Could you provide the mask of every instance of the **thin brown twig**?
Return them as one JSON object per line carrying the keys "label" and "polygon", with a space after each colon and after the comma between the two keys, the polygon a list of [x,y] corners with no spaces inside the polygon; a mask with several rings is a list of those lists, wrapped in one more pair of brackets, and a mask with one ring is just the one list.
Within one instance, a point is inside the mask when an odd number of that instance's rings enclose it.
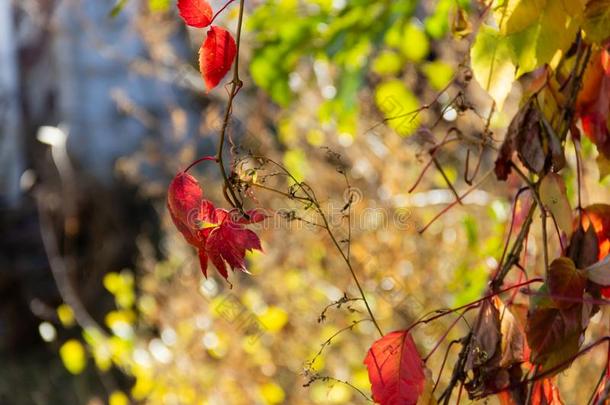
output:
{"label": "thin brown twig", "polygon": [[237,195],[230,182],[224,166],[223,155],[223,150],[227,131],[232,113],[232,107],[234,99],[243,85],[239,75],[239,58],[245,1],[246,0],[240,0],[239,17],[238,16],[236,43],[236,53],[233,72],[233,78],[230,84],[229,96],[225,114],[220,134],[218,149],[216,157],[226,188],[231,198],[227,198],[228,202],[235,208],[239,209],[242,214],[244,214],[242,200]]}
{"label": "thin brown twig", "polygon": [[456,198],[460,205],[464,205],[457,191],[446,174],[444,170],[436,158],[437,157],[432,157],[432,160],[436,168],[440,173],[449,188],[452,192]]}
{"label": "thin brown twig", "polygon": [[488,178],[493,172],[493,169],[483,175],[479,182],[472,186],[465,192],[459,197],[459,199],[453,202],[443,209],[430,221],[425,225],[422,229],[418,230],[418,233],[422,234],[438,219],[462,200],[472,192],[479,188]]}

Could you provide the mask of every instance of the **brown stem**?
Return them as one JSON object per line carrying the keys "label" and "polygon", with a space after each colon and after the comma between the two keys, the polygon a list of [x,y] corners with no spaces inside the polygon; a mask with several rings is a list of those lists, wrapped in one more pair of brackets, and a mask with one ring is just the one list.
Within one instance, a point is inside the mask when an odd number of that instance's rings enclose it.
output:
{"label": "brown stem", "polygon": [[225,186],[229,192],[231,198],[228,198],[230,204],[235,208],[239,209],[243,213],[243,204],[240,198],[236,195],[235,191],[230,182],[224,166],[223,155],[223,151],[225,140],[230,118],[232,114],[232,106],[235,98],[243,84],[239,76],[239,56],[241,40],[241,35],[243,22],[244,6],[245,0],[240,0],[239,19],[238,17],[236,44],[236,55],[234,63],[233,78],[231,82],[231,87],[229,91],[229,97],[221,130],[219,144],[216,159],[218,163],[224,180]]}

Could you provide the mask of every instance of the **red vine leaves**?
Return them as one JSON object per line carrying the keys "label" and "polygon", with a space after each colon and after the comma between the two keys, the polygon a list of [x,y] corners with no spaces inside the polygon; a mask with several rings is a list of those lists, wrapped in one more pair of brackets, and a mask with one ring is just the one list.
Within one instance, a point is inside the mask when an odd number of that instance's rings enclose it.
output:
{"label": "red vine leaves", "polygon": [[[230,70],[235,59],[237,51],[237,46],[234,38],[228,31],[221,27],[212,25],[208,31],[205,39],[200,49],[199,60],[200,70],[207,89],[209,91],[216,87],[219,83]],[[213,10],[207,0],[179,0],[178,5],[180,15],[187,25],[198,28],[204,28],[210,26],[213,21]]]}

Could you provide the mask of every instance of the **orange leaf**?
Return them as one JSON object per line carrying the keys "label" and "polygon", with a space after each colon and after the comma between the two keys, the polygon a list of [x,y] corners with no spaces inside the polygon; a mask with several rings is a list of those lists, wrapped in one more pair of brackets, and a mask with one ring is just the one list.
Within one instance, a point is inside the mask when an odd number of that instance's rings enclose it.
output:
{"label": "orange leaf", "polygon": [[585,133],[597,147],[599,152],[607,158],[610,158],[610,132],[608,118],[610,111],[610,51],[607,49],[603,49],[593,56],[587,68],[583,81],[583,86],[577,101],[576,108],[582,124],[583,129]]}
{"label": "orange leaf", "polygon": [[[610,253],[610,205],[602,204],[595,204],[585,208],[582,217],[582,225],[586,230],[591,225],[596,233],[598,245],[598,260],[604,260]],[[610,288],[603,288],[602,293],[606,298],[610,297]]]}
{"label": "orange leaf", "polygon": [[542,379],[535,382],[532,389],[531,404],[534,405],[564,405],[559,392],[556,386],[551,378],[545,378],[547,379]]}
{"label": "orange leaf", "polygon": [[207,0],[178,0],[178,7],[180,15],[187,25],[199,28],[203,28],[208,26],[211,24],[213,16],[213,10]]}
{"label": "orange leaf", "polygon": [[218,85],[218,84],[231,68],[237,52],[236,42],[228,31],[218,26],[212,26],[208,32],[207,36],[200,50],[200,71],[205,82],[206,86],[209,91]]}
{"label": "orange leaf", "polygon": [[424,364],[418,352],[414,342],[408,331],[396,331],[386,335],[372,344],[366,356],[364,363],[367,367],[372,389],[373,399],[382,405],[415,405],[422,394],[425,386]]}

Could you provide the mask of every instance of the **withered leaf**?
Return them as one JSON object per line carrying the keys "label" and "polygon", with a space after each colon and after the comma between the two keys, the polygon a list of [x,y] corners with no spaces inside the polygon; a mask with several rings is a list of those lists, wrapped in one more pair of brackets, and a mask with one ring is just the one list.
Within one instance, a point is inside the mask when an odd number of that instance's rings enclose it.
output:
{"label": "withered leaf", "polygon": [[598,261],[599,249],[597,236],[593,226],[589,226],[585,232],[582,224],[578,224],[577,228],[572,237],[567,250],[567,255],[575,264],[578,269],[583,269],[593,264]]}
{"label": "withered leaf", "polygon": [[580,271],[576,268],[574,262],[569,258],[565,257],[561,257],[554,260],[550,266],[548,276],[548,286],[551,297],[557,307],[562,309],[571,307],[582,303],[582,299],[586,283],[586,279]]}

